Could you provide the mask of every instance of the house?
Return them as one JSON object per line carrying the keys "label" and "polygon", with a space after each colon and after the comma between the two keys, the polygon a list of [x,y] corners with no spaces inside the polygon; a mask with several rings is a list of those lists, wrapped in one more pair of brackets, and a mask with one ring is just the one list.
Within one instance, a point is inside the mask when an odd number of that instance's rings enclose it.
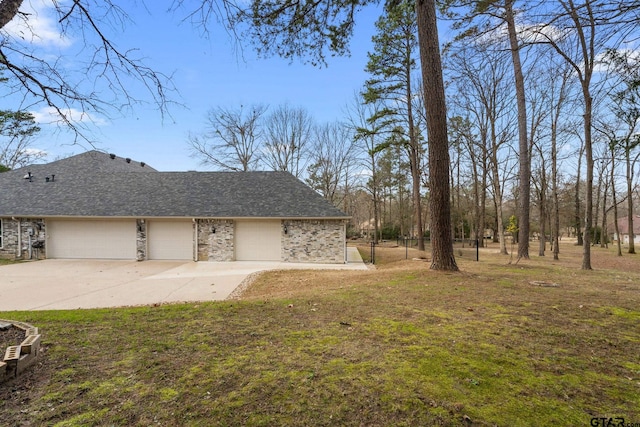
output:
{"label": "house", "polygon": [[[624,244],[629,244],[629,237],[628,216],[624,217],[618,218],[618,228],[621,238],[622,238],[621,243]],[[640,244],[640,215],[634,215],[633,220],[633,226],[634,244]],[[615,229],[613,222],[608,228],[613,241],[618,241]]]}
{"label": "house", "polygon": [[0,256],[7,258],[83,258],[106,259],[227,261],[259,260],[293,262],[344,263],[346,259],[346,220],[350,218],[288,172],[160,172],[143,163],[96,151],[88,152],[46,164],[31,166],[0,174]]}

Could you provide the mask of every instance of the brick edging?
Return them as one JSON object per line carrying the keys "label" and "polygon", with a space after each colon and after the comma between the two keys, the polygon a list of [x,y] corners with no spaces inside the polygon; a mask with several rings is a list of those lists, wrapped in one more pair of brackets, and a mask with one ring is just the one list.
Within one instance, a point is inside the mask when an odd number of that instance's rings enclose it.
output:
{"label": "brick edging", "polygon": [[27,323],[10,320],[0,319],[0,322],[7,323],[25,332],[25,337],[19,346],[9,346],[5,351],[3,359],[0,362],[0,384],[8,379],[18,377],[22,372],[36,361],[40,352],[41,335],[38,328]]}

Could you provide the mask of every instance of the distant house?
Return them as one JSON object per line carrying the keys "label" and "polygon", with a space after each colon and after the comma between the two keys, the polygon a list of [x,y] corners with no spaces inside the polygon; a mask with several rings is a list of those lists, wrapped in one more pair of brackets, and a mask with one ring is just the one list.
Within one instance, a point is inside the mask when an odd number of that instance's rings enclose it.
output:
{"label": "distant house", "polygon": [[[621,243],[628,244],[630,239],[630,236],[628,224],[628,216],[624,216],[626,217],[618,218],[618,228],[621,238]],[[633,219],[633,226],[634,244],[640,244],[640,215],[635,215]],[[615,232],[615,228],[612,223],[610,227],[610,232],[613,237],[614,242],[618,240],[618,237]]]}
{"label": "distant house", "polygon": [[7,258],[75,258],[156,260],[165,259],[207,261],[231,261],[256,260],[294,262],[344,263],[346,258],[346,220],[350,218],[288,172],[160,172],[143,163],[96,151],[90,151],[79,155],[42,165],[34,165],[0,174],[0,256]]}

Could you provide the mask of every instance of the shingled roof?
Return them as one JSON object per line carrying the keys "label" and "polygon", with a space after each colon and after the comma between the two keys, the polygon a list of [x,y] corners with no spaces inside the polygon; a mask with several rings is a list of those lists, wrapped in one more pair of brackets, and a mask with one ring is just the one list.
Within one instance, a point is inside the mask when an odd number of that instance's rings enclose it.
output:
{"label": "shingled roof", "polygon": [[81,154],[44,164],[34,164],[0,174],[0,178],[6,178],[14,175],[22,177],[30,172],[35,179],[45,180],[45,177],[57,174],[79,174],[123,172],[156,172],[156,170],[142,162],[116,156],[116,155],[93,150]]}
{"label": "shingled roof", "polygon": [[[111,160],[106,153],[91,152],[49,164],[25,168],[0,174],[0,216],[33,217],[139,217],[272,218],[348,218],[346,214],[333,206],[317,193],[289,173],[283,172],[158,172],[147,166],[141,167],[139,163],[128,163],[122,158]],[[28,172],[32,172],[32,180],[24,179]]]}

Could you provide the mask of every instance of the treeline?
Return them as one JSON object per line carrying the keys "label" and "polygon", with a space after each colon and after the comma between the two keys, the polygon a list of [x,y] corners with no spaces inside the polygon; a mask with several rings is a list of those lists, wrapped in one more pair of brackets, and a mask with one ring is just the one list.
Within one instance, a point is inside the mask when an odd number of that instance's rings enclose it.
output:
{"label": "treeline", "polygon": [[[538,255],[544,255],[550,242],[556,258],[561,237],[572,236],[585,246],[584,269],[590,268],[590,244],[605,244],[619,216],[628,216],[631,222],[638,198],[636,165],[640,155],[640,55],[638,50],[640,7],[636,2],[586,1],[504,2],[448,2],[441,12],[455,35],[443,48],[443,65],[447,96],[450,155],[451,218],[454,238],[484,241],[487,236],[500,243],[501,252],[507,253],[507,233],[518,242],[518,256],[528,257],[531,238],[538,242]],[[286,105],[269,108],[263,105],[212,108],[205,132],[189,137],[194,155],[216,168],[230,170],[274,169],[288,171],[301,178],[337,206],[352,216],[349,233],[376,239],[406,236],[420,239],[429,235],[430,225],[428,210],[431,194],[427,156],[429,148],[425,111],[429,111],[430,99],[425,99],[421,78],[414,1],[386,2],[365,68],[370,77],[346,109],[343,121],[318,125],[303,108]],[[628,252],[635,252],[632,237]]]}

